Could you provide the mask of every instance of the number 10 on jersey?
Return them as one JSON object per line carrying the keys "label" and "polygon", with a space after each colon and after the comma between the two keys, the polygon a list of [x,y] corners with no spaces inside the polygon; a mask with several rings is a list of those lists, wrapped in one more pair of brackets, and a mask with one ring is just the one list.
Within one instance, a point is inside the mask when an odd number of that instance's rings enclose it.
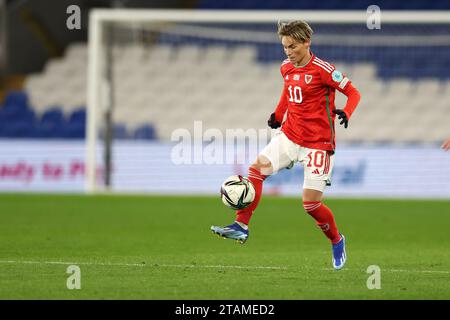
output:
{"label": "number 10 on jersey", "polygon": [[301,87],[297,86],[292,87],[292,85],[289,85],[288,89],[290,98],[289,99],[290,102],[301,103],[302,101],[302,94]]}

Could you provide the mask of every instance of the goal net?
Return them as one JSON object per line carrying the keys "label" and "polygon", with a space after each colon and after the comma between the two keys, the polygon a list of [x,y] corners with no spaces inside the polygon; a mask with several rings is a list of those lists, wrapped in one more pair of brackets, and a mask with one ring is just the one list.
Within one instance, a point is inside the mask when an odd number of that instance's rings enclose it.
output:
{"label": "goal net", "polygon": [[[145,191],[162,193],[217,192],[221,181],[229,174],[245,174],[248,166],[273,133],[267,126],[267,120],[277,104],[283,84],[278,68],[285,57],[277,33],[277,22],[301,19],[308,21],[314,30],[312,50],[315,55],[333,64],[350,78],[362,95],[362,100],[352,118],[349,130],[336,127],[338,145],[411,144],[436,144],[448,135],[450,86],[448,81],[450,76],[450,19],[448,14],[435,12],[421,13],[380,12],[379,28],[366,11],[357,12],[211,11],[120,10],[94,10],[90,16],[89,45],[87,160],[87,191],[93,191],[108,188],[115,191]],[[337,93],[336,105],[343,107],[346,97]],[[276,182],[270,190],[277,192]]]}

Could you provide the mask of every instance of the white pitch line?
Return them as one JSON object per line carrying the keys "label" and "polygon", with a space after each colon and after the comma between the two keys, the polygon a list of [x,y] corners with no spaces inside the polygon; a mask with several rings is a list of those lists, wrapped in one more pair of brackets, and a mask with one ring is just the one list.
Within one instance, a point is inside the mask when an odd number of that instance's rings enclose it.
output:
{"label": "white pitch line", "polygon": [[[381,273],[382,272],[386,272],[415,273],[433,273],[446,274],[450,274],[450,271],[432,270],[416,270],[396,269],[386,269],[380,268]],[[357,271],[364,272],[365,274],[366,271],[362,269],[347,268],[343,268],[342,271]],[[331,268],[322,268],[321,270],[327,271],[326,270],[330,271],[334,270]]]}
{"label": "white pitch line", "polygon": [[27,261],[5,260],[0,260],[0,263],[7,264],[38,264],[61,265],[83,265],[114,266],[137,267],[152,267],[193,268],[218,268],[241,269],[266,269],[283,270],[287,270],[287,267],[267,266],[244,266],[222,265],[198,265],[194,264],[188,265],[180,265],[164,264],[152,263],[148,264],[144,263],[116,263],[88,262],[74,262],[52,261]]}
{"label": "white pitch line", "polygon": [[[407,272],[416,273],[437,273],[446,274],[450,274],[450,271],[431,270],[414,270],[396,269],[388,269],[384,271],[393,272],[402,272],[409,273]],[[383,269],[380,270],[383,271]]]}
{"label": "white pitch line", "polygon": [[243,266],[223,265],[181,265],[155,264],[150,266],[159,267],[164,267],[185,268],[220,268],[241,269],[267,269],[282,270],[286,270],[289,268],[285,267],[281,267],[273,266],[275,267],[267,266]]}
{"label": "white pitch line", "polygon": [[[294,271],[298,268],[293,268],[273,266],[245,266],[223,265],[203,265],[191,264],[181,265],[177,264],[139,263],[120,263],[98,262],[75,262],[53,261],[39,261],[21,260],[23,261],[15,260],[0,260],[0,264],[37,264],[60,265],[81,265],[104,266],[142,267],[152,267],[156,268],[160,267],[169,268],[217,268],[221,269],[225,268],[232,269],[255,269],[278,270],[287,270]],[[418,273],[427,273],[450,274],[450,271],[436,270],[417,270],[395,269],[381,269],[382,272]],[[357,271],[366,272],[363,269],[345,268],[344,271]],[[319,270],[328,271],[333,271],[333,268],[322,268]],[[318,269],[309,268],[313,271]],[[308,269],[307,267],[302,269]]]}
{"label": "white pitch line", "polygon": [[25,261],[5,260],[0,260],[0,263],[6,264],[10,263],[11,264],[39,264],[60,265],[89,265],[110,266],[133,266],[142,267],[147,266],[144,264],[140,264],[134,263],[136,264],[122,263],[113,263],[91,262],[74,262],[52,261],[29,261],[23,260]]}

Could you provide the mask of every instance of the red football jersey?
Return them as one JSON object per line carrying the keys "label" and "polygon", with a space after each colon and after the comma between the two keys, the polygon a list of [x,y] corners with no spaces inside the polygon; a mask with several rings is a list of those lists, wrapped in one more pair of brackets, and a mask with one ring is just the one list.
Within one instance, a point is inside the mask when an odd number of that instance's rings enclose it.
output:
{"label": "red football jersey", "polygon": [[331,111],[335,109],[335,89],[354,99],[348,99],[344,110],[349,119],[359,100],[359,93],[352,85],[349,79],[331,64],[320,59],[311,53],[312,57],[304,67],[296,67],[287,59],[282,63],[280,70],[284,80],[284,88],[275,113],[276,119],[281,122],[286,111],[287,115],[281,129],[291,141],[305,147],[322,150],[335,150],[334,120],[336,115]]}

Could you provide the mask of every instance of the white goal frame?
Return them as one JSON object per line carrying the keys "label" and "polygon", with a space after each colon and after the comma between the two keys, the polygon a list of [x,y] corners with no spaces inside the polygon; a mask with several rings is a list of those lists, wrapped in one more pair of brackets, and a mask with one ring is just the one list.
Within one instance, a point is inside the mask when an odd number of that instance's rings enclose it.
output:
{"label": "white goal frame", "polygon": [[[284,21],[293,20],[305,20],[311,23],[361,23],[366,25],[369,14],[366,10],[338,11],[322,11],[318,10],[288,11],[281,10],[275,11],[229,10],[166,10],[138,9],[92,9],[89,14],[88,53],[87,90],[87,115],[86,138],[85,171],[85,192],[90,193],[100,191],[96,179],[96,152],[97,136],[100,114],[108,107],[111,87],[106,78],[102,77],[105,66],[105,38],[104,25],[108,23],[117,22],[130,24],[157,21],[182,22],[229,23],[276,23],[280,20]],[[450,23],[450,11],[385,11],[381,9],[381,24],[388,23],[428,24],[441,23]]]}

